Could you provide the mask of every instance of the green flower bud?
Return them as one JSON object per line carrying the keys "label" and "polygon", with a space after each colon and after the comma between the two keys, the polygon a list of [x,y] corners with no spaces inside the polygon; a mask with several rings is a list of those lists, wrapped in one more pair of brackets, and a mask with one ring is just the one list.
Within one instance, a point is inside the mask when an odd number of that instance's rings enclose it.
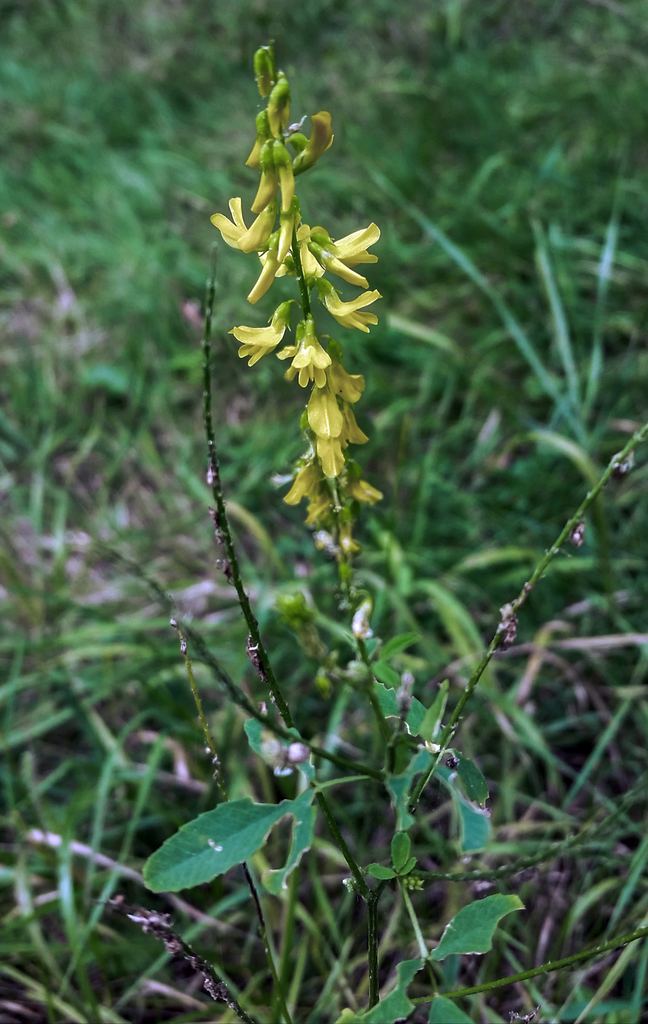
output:
{"label": "green flower bud", "polygon": [[276,138],[279,135],[281,130],[287,126],[290,116],[290,88],[288,80],[284,74],[280,72],[277,81],[270,94],[267,108],[270,126],[272,133]]}
{"label": "green flower bud", "polygon": [[275,77],[274,72],[274,62],[270,47],[262,47],[254,53],[254,70],[260,95],[265,98],[270,92],[274,84]]}
{"label": "green flower bud", "polygon": [[331,114],[326,111],[321,111],[311,116],[311,123],[312,127],[311,134],[306,147],[296,158],[293,165],[295,175],[299,174],[317,162],[319,158],[331,145],[334,138],[331,125]]}
{"label": "green flower bud", "polygon": [[265,142],[272,138],[267,111],[263,110],[256,116],[256,128],[257,138],[254,147],[246,161],[246,166],[257,169],[260,165],[260,152]]}

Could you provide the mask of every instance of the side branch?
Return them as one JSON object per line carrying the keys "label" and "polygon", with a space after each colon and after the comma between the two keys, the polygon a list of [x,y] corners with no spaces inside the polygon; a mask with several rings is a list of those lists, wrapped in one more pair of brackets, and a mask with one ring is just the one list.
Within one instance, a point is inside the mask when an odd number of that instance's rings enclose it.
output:
{"label": "side branch", "polygon": [[614,473],[625,471],[626,461],[637,444],[644,441],[648,435],[648,422],[635,432],[622,450],[612,458],[607,468],[595,486],[589,491],[581,504],[565,525],[555,542],[542,558],[516,598],[502,609],[502,619],[489,645],[472,675],[439,739],[440,749],[431,765],[422,775],[412,793],[408,807],[409,813],[415,813],[422,794],[429,780],[441,761],[453,736],[464,709],[485,670],[497,649],[514,635],[517,622],[517,613],[525,602],[529,594],[575,528],[580,524],[586,511],[598,496]]}

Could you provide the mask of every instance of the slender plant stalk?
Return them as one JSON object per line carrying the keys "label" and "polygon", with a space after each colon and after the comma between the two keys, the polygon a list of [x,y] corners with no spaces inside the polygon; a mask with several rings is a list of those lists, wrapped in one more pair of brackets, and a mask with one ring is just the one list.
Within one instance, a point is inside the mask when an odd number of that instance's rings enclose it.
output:
{"label": "slender plant stalk", "polygon": [[[443,994],[445,998],[454,999],[489,991],[562,969],[584,960],[622,947],[629,943],[648,936],[648,927],[644,927],[595,947],[556,961],[551,961],[533,969],[476,986],[460,989]],[[433,995],[423,998],[416,998],[411,1001],[417,1004],[429,1002],[435,997]]]}
{"label": "slender plant stalk", "polygon": [[[259,931],[263,944],[269,969],[273,980],[275,996],[287,1024],[292,1024],[290,1015],[286,1003],[281,982],[276,967],[268,938],[266,923],[258,893],[247,863],[243,861],[242,866],[252,898],[259,923]],[[228,793],[218,761],[214,740],[203,710],[201,698],[195,682],[191,661],[188,655],[186,639],[176,622],[172,618],[171,622],[178,632],[181,652],[184,658],[192,692],[197,709],[207,747],[210,752],[215,769],[217,782],[224,802],[228,802]],[[247,1015],[242,1019],[250,1020]]]}
{"label": "slender plant stalk", "polygon": [[428,951],[426,947],[418,920],[408,891],[405,885],[401,884],[400,889],[412,926],[419,950],[420,957],[425,960],[428,955]]}
{"label": "slender plant stalk", "polygon": [[235,588],[240,606],[246,622],[251,640],[251,647],[256,651],[262,676],[267,683],[273,700],[289,729],[294,725],[291,713],[280,689],[259,632],[258,623],[252,611],[248,596],[244,588],[239,565],[231,534],[222,490],[212,417],[211,380],[211,336],[215,288],[215,268],[213,264],[207,288],[205,321],[203,337],[203,418],[208,447],[209,473],[216,510],[216,527],[224,548],[231,573],[231,580]]}
{"label": "slender plant stalk", "polygon": [[621,451],[612,458],[607,468],[595,486],[589,491],[579,507],[566,524],[556,540],[537,565],[533,573],[516,598],[502,610],[504,616],[496,632],[474,671],[439,739],[440,748],[430,767],[423,773],[412,793],[408,807],[411,814],[415,812],[423,792],[429,780],[441,761],[453,736],[464,709],[479,681],[495,652],[502,643],[504,633],[508,625],[514,622],[518,612],[550,563],[556,556],[574,528],[581,522],[587,510],[601,492],[614,472],[620,468],[637,445],[644,441],[648,435],[648,422],[636,431]]}
{"label": "slender plant stalk", "polygon": [[285,1018],[286,1024],[292,1024],[291,1018],[286,1003],[281,983],[275,964],[269,940],[265,919],[257,889],[247,864],[243,862],[242,866],[254,901],[260,928],[260,933],[273,979],[276,997],[279,1003],[280,1009]]}

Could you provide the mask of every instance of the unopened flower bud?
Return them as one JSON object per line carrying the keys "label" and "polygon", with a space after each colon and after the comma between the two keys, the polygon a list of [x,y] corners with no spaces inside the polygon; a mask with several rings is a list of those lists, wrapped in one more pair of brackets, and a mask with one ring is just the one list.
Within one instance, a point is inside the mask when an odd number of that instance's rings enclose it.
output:
{"label": "unopened flower bud", "polygon": [[276,138],[279,135],[281,130],[287,126],[290,118],[290,88],[288,80],[284,74],[280,72],[277,81],[269,95],[268,108],[268,114],[271,131]]}
{"label": "unopened flower bud", "polygon": [[269,47],[261,47],[254,53],[254,70],[260,95],[264,97],[268,96],[274,84],[274,62]]}

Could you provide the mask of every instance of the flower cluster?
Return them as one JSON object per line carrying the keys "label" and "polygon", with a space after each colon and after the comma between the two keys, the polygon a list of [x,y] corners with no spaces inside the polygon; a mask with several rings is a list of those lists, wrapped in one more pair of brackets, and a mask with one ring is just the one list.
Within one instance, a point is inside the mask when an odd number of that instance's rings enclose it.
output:
{"label": "flower cluster", "polygon": [[[347,373],[343,366],[341,347],[331,338],[325,348],[317,334],[311,303],[312,291],[340,325],[366,332],[378,319],[368,308],[381,296],[355,268],[378,260],[368,250],[381,236],[375,223],[335,241],[323,227],[302,223],[298,197],[295,193],[295,177],[315,164],[333,142],[330,114],[324,110],[310,116],[310,137],[301,133],[302,122],[290,125],[290,85],[284,73],[277,70],[272,47],[264,47],[256,52],[254,64],[259,91],[268,104],[256,117],[256,140],[246,164],[260,171],[260,182],[251,210],[256,217],[249,227],[244,219],[240,197],[229,200],[231,219],[217,212],[210,218],[228,245],[245,253],[256,253],[261,265],[259,275],[247,298],[252,305],[264,296],[276,278],[288,275],[297,279],[301,299],[282,302],[275,310],[267,327],[236,326],[231,332],[240,344],[239,354],[252,366],[279,346],[290,326],[292,304],[301,305],[301,316],[294,330],[294,342],[275,352],[280,360],[290,360],[285,376],[290,381],[296,378],[301,388],[311,387],[304,425],[310,448],[299,462],[293,484],[284,500],[289,504],[298,504],[305,496],[309,501],[307,523],[335,528],[339,554],[345,558],[358,548],[350,535],[355,502],[374,503],[382,494],[363,480],[357,464],[348,456],[348,444],[364,444],[368,439],[356,422],[353,407],[364,390],[364,377]],[[364,289],[358,297],[345,302],[325,274],[334,274],[347,284]]]}

